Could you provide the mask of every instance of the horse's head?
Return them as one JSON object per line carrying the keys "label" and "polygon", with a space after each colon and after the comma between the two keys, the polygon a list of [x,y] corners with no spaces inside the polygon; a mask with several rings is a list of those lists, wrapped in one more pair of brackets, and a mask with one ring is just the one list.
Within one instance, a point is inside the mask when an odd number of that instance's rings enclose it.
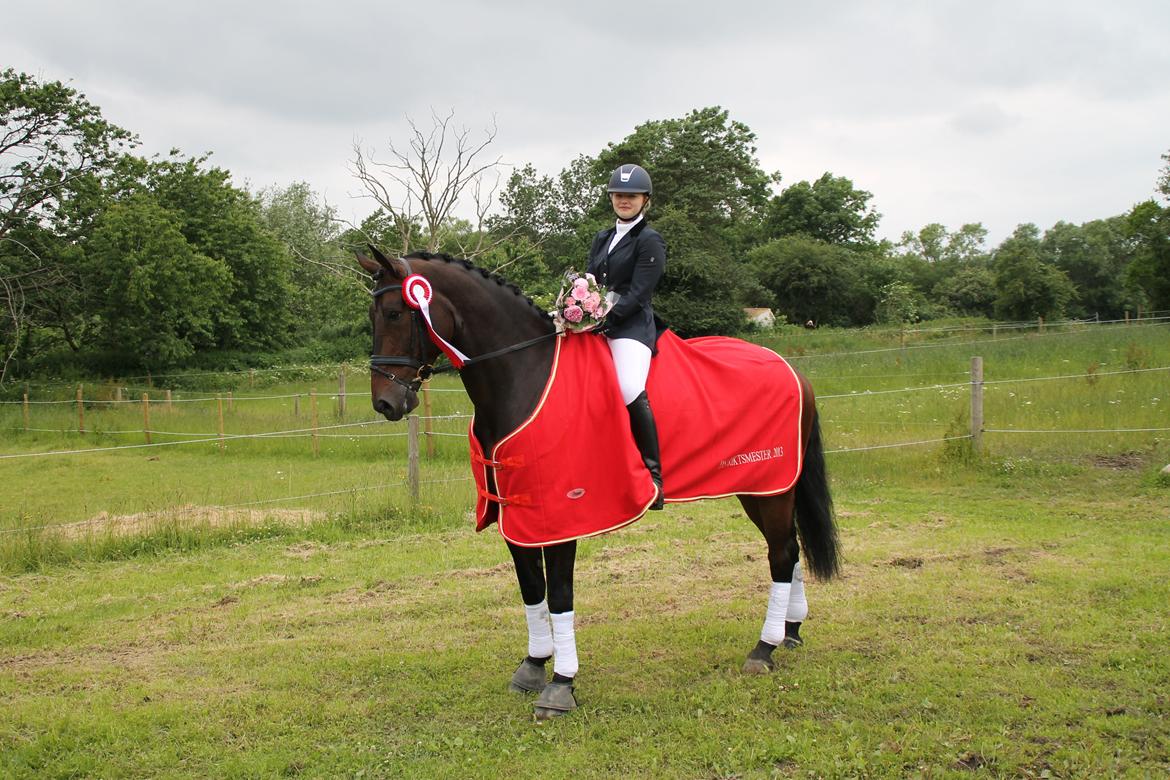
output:
{"label": "horse's head", "polygon": [[425,376],[423,369],[431,365],[440,353],[428,337],[425,327],[419,314],[405,303],[402,293],[402,284],[412,270],[403,259],[389,259],[371,245],[374,260],[357,253],[358,263],[374,277],[373,299],[370,308],[373,342],[371,357],[372,401],[374,410],[393,422],[400,419],[418,406],[418,390]]}

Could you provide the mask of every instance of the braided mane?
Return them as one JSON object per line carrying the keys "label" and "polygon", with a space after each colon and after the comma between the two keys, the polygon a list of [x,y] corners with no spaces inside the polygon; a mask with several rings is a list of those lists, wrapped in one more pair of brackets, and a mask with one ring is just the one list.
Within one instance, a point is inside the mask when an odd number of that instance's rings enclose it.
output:
{"label": "braided mane", "polygon": [[440,261],[461,266],[467,271],[477,273],[487,280],[492,281],[521,298],[536,312],[544,319],[551,321],[551,315],[540,307],[516,285],[508,281],[500,275],[475,265],[466,259],[452,257],[444,253],[433,253],[422,251],[416,251],[403,256],[407,259],[419,259],[431,261]]}

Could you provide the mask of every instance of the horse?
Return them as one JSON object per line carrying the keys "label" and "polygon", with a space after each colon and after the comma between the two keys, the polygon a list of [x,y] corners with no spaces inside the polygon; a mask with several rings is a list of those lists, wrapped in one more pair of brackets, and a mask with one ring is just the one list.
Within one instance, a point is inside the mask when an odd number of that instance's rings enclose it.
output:
{"label": "horse", "polygon": [[[442,354],[456,355],[461,380],[475,409],[472,433],[486,453],[528,418],[538,403],[552,365],[556,329],[551,317],[515,286],[465,260],[423,252],[390,259],[370,245],[373,259],[357,252],[358,264],[374,278],[369,313],[372,331],[371,388],[373,409],[390,421],[400,420],[418,406],[418,392]],[[766,542],[772,586],[761,636],[744,661],[744,674],[767,674],[775,669],[774,651],[779,647],[794,649],[804,644],[799,632],[807,611],[800,550],[817,580],[827,580],[839,572],[839,547],[814,396],[808,380],[797,373],[805,400],[801,407],[800,440],[804,455],[802,473],[793,488],[778,495],[737,495],[741,505]],[[573,580],[576,540],[540,547],[526,547],[507,542],[514,564],[529,631],[529,651],[508,684],[512,691],[538,693],[534,713],[539,720],[562,715],[577,708],[573,679],[578,665],[573,624]],[[430,286],[426,316],[404,299],[403,282],[423,277]],[[545,665],[550,656],[555,657],[554,673],[550,682]]]}

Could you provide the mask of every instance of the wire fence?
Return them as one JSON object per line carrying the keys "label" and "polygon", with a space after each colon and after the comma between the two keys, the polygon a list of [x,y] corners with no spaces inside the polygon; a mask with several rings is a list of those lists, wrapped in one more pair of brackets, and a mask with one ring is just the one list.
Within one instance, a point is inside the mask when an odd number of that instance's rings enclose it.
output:
{"label": "wire fence", "polygon": [[[412,501],[417,501],[420,485],[470,482],[470,477],[426,481],[419,477],[420,441],[443,437],[466,439],[468,433],[420,429],[420,424],[469,420],[470,414],[458,412],[448,414],[410,415],[405,430],[366,432],[371,426],[384,426],[389,422],[381,418],[331,424],[244,433],[224,433],[222,419],[217,433],[154,429],[111,429],[97,432],[104,436],[145,435],[180,438],[173,441],[136,443],[0,454],[1,461],[101,454],[122,451],[191,446],[266,439],[311,438],[315,447],[318,438],[350,439],[408,438],[408,478],[401,481],[202,507],[202,510],[227,510],[275,505],[399,488],[409,489]],[[951,373],[969,376],[969,381],[820,395],[819,400],[850,398],[854,399],[898,394],[971,388],[974,399],[976,387],[1017,383],[1095,380],[1102,377],[1138,375],[1170,371],[1170,365],[1122,370],[985,380],[974,371]],[[1020,428],[983,426],[980,410],[978,426],[968,433],[829,449],[825,454],[844,454],[932,445],[972,439],[977,446],[982,434],[1079,434],[1135,434],[1168,432],[1170,427],[1064,428]],[[10,427],[6,430],[63,435],[84,435],[84,428],[34,428],[29,425],[27,410],[24,427]],[[75,523],[0,529],[0,534],[50,529],[80,527],[101,518]],[[272,401],[305,398],[306,393],[256,396],[236,396],[233,400]],[[33,404],[70,404],[83,407],[91,402],[80,399],[61,401],[34,401],[26,398],[22,401],[26,410]],[[208,401],[222,405],[226,399],[220,394],[215,397],[192,399],[170,399],[175,403]],[[877,421],[878,425],[900,426],[931,424],[920,421]],[[116,400],[112,403],[151,405],[149,398]],[[431,392],[463,393],[460,389],[432,388]],[[158,511],[157,515],[182,513],[181,509]],[[866,419],[865,425],[873,425],[876,421]],[[320,398],[330,397],[322,394],[310,394]],[[331,397],[345,397],[343,392]]]}

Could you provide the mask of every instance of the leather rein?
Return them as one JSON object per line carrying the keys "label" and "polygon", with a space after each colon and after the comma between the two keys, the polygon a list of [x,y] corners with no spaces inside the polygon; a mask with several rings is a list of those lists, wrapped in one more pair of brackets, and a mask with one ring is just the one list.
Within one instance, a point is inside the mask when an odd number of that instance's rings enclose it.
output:
{"label": "leather rein", "polygon": [[[424,341],[429,338],[427,328],[419,311],[409,306],[411,317],[411,333],[408,354],[399,356],[370,355],[370,372],[381,375],[408,390],[417,393],[425,381],[435,374],[458,370],[497,357],[532,346],[557,335],[556,331],[478,356],[467,358],[460,369],[450,363],[436,367],[433,361],[425,362]],[[405,366],[416,370],[415,377],[407,381],[384,369],[383,366]],[[377,286],[370,293],[375,301],[386,292],[402,292],[403,284],[392,284],[383,286]],[[409,262],[404,258],[399,258],[407,267],[409,277],[411,272]],[[383,272],[379,272],[375,279],[375,285],[379,281]]]}

